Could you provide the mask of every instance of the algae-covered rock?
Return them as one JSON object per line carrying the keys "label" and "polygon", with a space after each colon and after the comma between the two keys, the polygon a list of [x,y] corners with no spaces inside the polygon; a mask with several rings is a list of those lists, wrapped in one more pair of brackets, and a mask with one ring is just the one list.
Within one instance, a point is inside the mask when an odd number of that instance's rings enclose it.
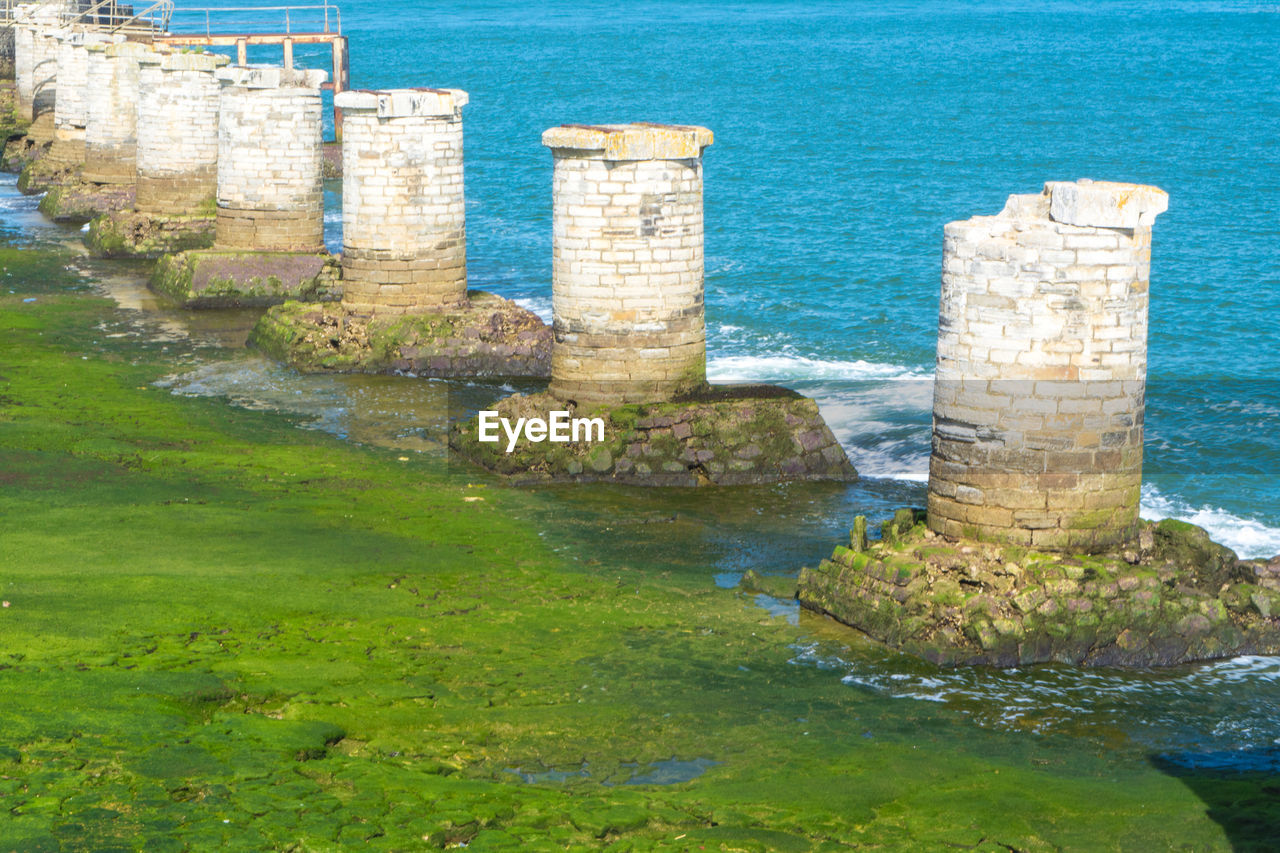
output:
{"label": "algae-covered rock", "polygon": [[47,157],[38,157],[27,162],[20,172],[17,182],[17,189],[25,195],[35,195],[58,186],[80,180],[78,169],[70,168]]}
{"label": "algae-covered rock", "polygon": [[471,290],[467,307],[453,310],[367,319],[349,315],[341,307],[291,301],[270,310],[258,321],[249,342],[268,355],[304,372],[340,372],[363,373],[404,372],[426,377],[546,377],[550,372],[551,331],[535,314],[504,298]]}
{"label": "algae-covered rock", "polygon": [[325,142],[322,149],[322,179],[327,180],[333,180],[340,181],[343,173],[342,164],[342,147],[341,142]]}
{"label": "algae-covered rock", "polygon": [[211,247],[215,236],[215,219],[212,213],[178,217],[158,217],[134,211],[123,211],[98,217],[90,222],[85,242],[91,253],[99,257],[159,258],[163,255]]}
{"label": "algae-covered rock", "polygon": [[[522,481],[612,482],[666,486],[735,485],[810,480],[852,481],[858,476],[812,400],[777,386],[707,386],[671,402],[578,408],[547,394],[513,395],[495,403],[483,426],[479,417],[453,427],[449,444],[457,453],[489,470]],[[513,428],[537,421],[563,424],[563,442],[553,432],[538,439],[536,433],[525,432],[514,443],[499,424],[503,418]]]}
{"label": "algae-covered rock", "polygon": [[136,189],[133,185],[113,185],[89,183],[81,180],[69,180],[63,183],[50,186],[39,204],[39,210],[55,222],[78,223],[87,222],[102,215],[131,209],[135,201]]}
{"label": "algae-covered rock", "polygon": [[324,301],[340,298],[340,269],[337,260],[325,253],[240,252],[208,250],[185,252],[162,257],[156,265],[151,278],[152,289],[189,308],[276,305],[290,298]]}
{"label": "algae-covered rock", "polygon": [[864,554],[842,546],[816,569],[801,570],[798,596],[803,607],[827,614],[887,644],[943,665],[976,664],[1011,666],[1052,661],[1084,665],[1133,666],[1164,665],[1250,653],[1273,654],[1280,648],[1280,588],[1268,562],[1239,560],[1231,550],[1211,541],[1203,529],[1181,522],[1141,523],[1136,547],[1099,555],[1050,554],[1007,545],[945,538],[926,529],[922,510],[899,511],[883,528],[882,540],[870,542]]}

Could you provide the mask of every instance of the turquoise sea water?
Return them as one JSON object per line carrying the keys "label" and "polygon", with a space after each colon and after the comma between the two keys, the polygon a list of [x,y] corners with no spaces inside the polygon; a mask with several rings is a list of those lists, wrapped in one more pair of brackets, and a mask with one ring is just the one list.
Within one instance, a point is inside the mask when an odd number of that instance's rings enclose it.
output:
{"label": "turquoise sea water", "polygon": [[[1280,330],[1280,4],[1259,2],[806,2],[471,2],[432,4],[349,0],[341,5],[354,87],[462,87],[472,98],[464,112],[471,285],[518,299],[550,317],[551,154],[539,144],[541,131],[556,124],[643,120],[707,125],[717,136],[705,157],[708,344],[713,378],[778,381],[815,395],[863,474],[921,482],[926,470],[930,376],[935,342],[943,223],[998,211],[1009,193],[1037,191],[1045,180],[1083,177],[1153,183],[1170,192],[1170,209],[1156,224],[1153,255],[1146,505],[1148,514],[1195,519],[1250,556],[1280,553]],[[327,68],[326,53],[298,51],[303,62]],[[341,239],[335,209],[331,237]]]}
{"label": "turquoise sea water", "polygon": [[[708,343],[713,378],[780,382],[813,394],[865,477],[861,483],[658,495],[654,490],[550,489],[536,524],[569,554],[705,573],[708,581],[731,587],[743,571],[791,572],[828,554],[855,513],[880,514],[923,497],[943,223],[998,211],[1009,193],[1036,191],[1045,180],[1084,177],[1152,183],[1170,192],[1171,206],[1155,225],[1145,508],[1148,516],[1191,518],[1249,557],[1280,552],[1280,127],[1280,5],[1257,3],[498,2],[439,4],[343,2],[355,87],[435,86],[464,88],[470,282],[550,313],[551,158],[538,139],[553,124],[646,120],[707,125],[718,137],[705,156]],[[1116,731],[1128,738],[1119,762],[1154,753],[1188,764],[1273,769],[1280,765],[1280,658],[1247,658],[1156,673],[1087,672],[1051,667],[1012,672],[944,671],[861,646],[841,654],[818,642],[796,646],[796,665],[828,668],[856,689],[944,704],[988,727],[1070,733],[1113,745]],[[255,359],[201,366],[171,383],[179,393],[206,393],[298,412],[313,425],[364,441],[380,428],[407,449],[430,449],[422,413],[438,410],[431,383],[303,378]],[[2,236],[55,233],[8,184],[0,192]],[[197,321],[161,312],[127,286],[117,297],[189,332]],[[301,63],[327,68],[325,52],[298,48]],[[330,239],[340,244],[340,210],[330,194]],[[785,602],[759,601],[775,613],[800,618]],[[265,48],[252,61],[279,60]]]}

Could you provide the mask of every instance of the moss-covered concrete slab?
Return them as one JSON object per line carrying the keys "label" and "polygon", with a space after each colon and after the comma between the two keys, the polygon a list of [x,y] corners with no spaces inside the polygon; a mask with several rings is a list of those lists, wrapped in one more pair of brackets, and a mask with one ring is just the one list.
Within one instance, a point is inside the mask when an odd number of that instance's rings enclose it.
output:
{"label": "moss-covered concrete slab", "polygon": [[150,282],[152,289],[189,308],[275,306],[289,299],[330,301],[341,297],[340,267],[336,259],[325,253],[246,252],[207,250],[198,250],[163,256],[157,263]]}
{"label": "moss-covered concrete slab", "polygon": [[1280,654],[1280,556],[1269,561],[1241,560],[1231,550],[1212,542],[1203,529],[1179,521],[1143,522],[1134,547],[1099,555],[1069,555],[1037,552],[1017,546],[945,538],[926,529],[923,510],[901,510],[884,528],[881,541],[866,541],[864,520],[857,519],[849,547],[837,547],[831,559],[800,573],[798,597],[802,606],[826,614],[887,644],[942,665],[986,664],[1005,667],[1050,661],[1090,666],[1160,666],[1246,654]]}
{"label": "moss-covered concrete slab", "polygon": [[662,486],[738,485],[807,480],[853,481],[858,475],[812,400],[778,386],[705,386],[676,402],[570,410],[566,403],[548,394],[514,395],[497,402],[492,409],[514,426],[522,418],[550,419],[552,411],[569,411],[572,418],[599,419],[602,426],[582,425],[577,439],[565,442],[518,440],[513,448],[500,428],[498,441],[481,441],[478,418],[455,426],[450,434],[450,446],[463,458],[518,481],[610,482]]}
{"label": "moss-covered concrete slab", "polygon": [[131,210],[107,214],[92,220],[84,240],[91,253],[99,257],[158,258],[164,255],[211,247],[215,236],[215,216],[210,204],[210,209],[194,212],[192,216],[174,217],[158,217]]}
{"label": "moss-covered concrete slab", "polygon": [[265,313],[252,333],[250,343],[267,354],[303,372],[381,373],[402,371],[435,378],[480,377],[547,377],[550,369],[551,330],[532,312],[493,294],[471,290],[467,307],[458,310],[378,318],[367,320],[347,314],[341,306],[288,302]]}
{"label": "moss-covered concrete slab", "polygon": [[136,187],[126,184],[96,184],[77,179],[72,179],[49,187],[39,205],[39,210],[55,222],[84,223],[106,214],[127,210],[133,207],[136,196]]}

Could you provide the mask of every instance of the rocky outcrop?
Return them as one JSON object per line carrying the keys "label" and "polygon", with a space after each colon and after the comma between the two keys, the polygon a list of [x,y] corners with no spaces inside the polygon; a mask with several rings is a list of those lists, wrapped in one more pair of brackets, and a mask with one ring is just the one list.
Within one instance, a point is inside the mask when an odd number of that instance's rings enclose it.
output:
{"label": "rocky outcrop", "polygon": [[902,510],[884,526],[881,540],[867,541],[864,520],[857,521],[849,547],[841,546],[816,569],[802,570],[797,595],[802,606],[828,615],[886,644],[943,665],[974,664],[1013,666],[1052,661],[1090,666],[1158,666],[1247,654],[1280,653],[1280,556],[1269,561],[1241,560],[1231,550],[1211,541],[1205,530],[1179,521],[1142,522],[1134,546],[1092,556],[1039,552],[1024,547],[944,537],[926,529],[922,510]]}
{"label": "rocky outcrop", "polygon": [[365,318],[345,311],[341,306],[288,302],[265,313],[255,328],[250,342],[267,354],[303,372],[335,372],[364,373],[405,372],[428,377],[526,376],[545,377],[550,371],[551,331],[536,315],[510,301],[486,292],[470,291],[466,305],[453,310]]}

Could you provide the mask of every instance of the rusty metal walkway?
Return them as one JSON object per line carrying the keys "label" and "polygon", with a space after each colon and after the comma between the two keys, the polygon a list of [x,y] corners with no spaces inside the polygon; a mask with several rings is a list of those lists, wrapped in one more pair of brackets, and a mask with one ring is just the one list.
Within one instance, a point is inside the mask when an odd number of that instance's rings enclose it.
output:
{"label": "rusty metal walkway", "polygon": [[[249,6],[243,7],[173,8],[166,31],[153,36],[153,42],[186,46],[236,47],[238,64],[246,65],[249,45],[281,45],[284,67],[293,67],[294,45],[329,44],[331,51],[331,76],[324,88],[335,93],[349,89],[349,64],[347,38],[342,35],[340,9],[335,5],[326,3],[319,5],[293,6]],[[342,112],[334,107],[335,138],[342,139]]]}

